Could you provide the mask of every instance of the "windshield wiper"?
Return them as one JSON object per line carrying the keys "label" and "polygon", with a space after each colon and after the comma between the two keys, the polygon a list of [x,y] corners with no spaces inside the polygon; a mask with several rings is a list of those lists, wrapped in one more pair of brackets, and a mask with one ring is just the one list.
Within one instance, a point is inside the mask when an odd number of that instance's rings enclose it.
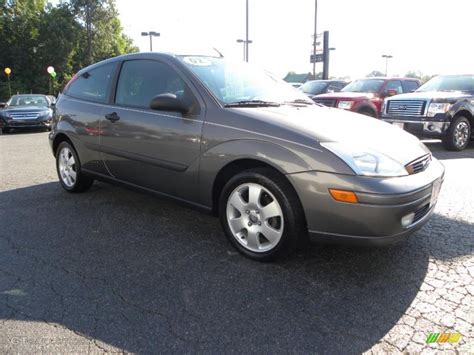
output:
{"label": "windshield wiper", "polygon": [[280,104],[276,102],[267,101],[261,100],[241,100],[243,101],[238,101],[225,104],[224,107],[262,107],[271,106],[275,107],[280,106]]}

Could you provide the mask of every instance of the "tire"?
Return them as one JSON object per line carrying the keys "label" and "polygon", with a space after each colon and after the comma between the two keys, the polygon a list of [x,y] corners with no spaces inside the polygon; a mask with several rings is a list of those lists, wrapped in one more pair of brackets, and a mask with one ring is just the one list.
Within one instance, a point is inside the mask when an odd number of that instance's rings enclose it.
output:
{"label": "tire", "polygon": [[228,239],[233,246],[242,254],[252,259],[262,261],[269,261],[285,257],[297,248],[302,246],[307,242],[308,238],[305,218],[301,204],[295,192],[289,182],[282,175],[270,168],[257,168],[244,171],[236,175],[227,182],[222,191],[219,200],[219,218]]}
{"label": "tire", "polygon": [[376,116],[374,112],[372,110],[368,109],[363,109],[357,112],[360,114],[365,115],[371,117],[376,118]]}
{"label": "tire", "polygon": [[443,144],[447,150],[456,151],[461,151],[467,147],[469,143],[471,135],[472,129],[470,122],[466,117],[462,116],[457,116],[450,125],[446,135],[443,139]]}
{"label": "tire", "polygon": [[76,152],[72,145],[68,141],[63,141],[56,150],[56,166],[58,177],[62,187],[67,191],[72,193],[83,192],[89,189],[92,185],[94,180],[88,176],[84,175],[81,170],[80,162]]}
{"label": "tire", "polygon": [[9,133],[11,129],[6,127],[2,128],[2,133],[4,134],[8,134]]}

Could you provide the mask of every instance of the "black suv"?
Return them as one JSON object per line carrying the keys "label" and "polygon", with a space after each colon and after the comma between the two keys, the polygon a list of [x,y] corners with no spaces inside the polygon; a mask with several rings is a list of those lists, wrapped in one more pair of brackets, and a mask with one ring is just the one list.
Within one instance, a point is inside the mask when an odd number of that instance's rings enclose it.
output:
{"label": "black suv", "polygon": [[385,100],[382,112],[382,120],[397,125],[415,135],[421,137],[442,139],[446,149],[457,151],[465,149],[469,145],[469,140],[474,138],[472,129],[474,122],[474,74],[467,75],[440,75],[430,80],[413,93],[399,95]]}

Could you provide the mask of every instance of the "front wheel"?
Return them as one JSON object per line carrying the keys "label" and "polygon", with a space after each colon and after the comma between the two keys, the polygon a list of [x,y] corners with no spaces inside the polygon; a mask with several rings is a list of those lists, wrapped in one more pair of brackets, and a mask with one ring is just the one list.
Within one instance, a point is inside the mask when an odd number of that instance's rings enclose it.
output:
{"label": "front wheel", "polygon": [[83,174],[79,160],[76,151],[70,143],[64,141],[59,146],[56,152],[56,166],[59,179],[62,186],[66,191],[74,193],[75,192],[82,192],[88,190],[93,183],[93,179]]}
{"label": "front wheel", "polygon": [[443,140],[444,146],[449,150],[456,151],[460,151],[466,148],[469,142],[471,135],[471,127],[470,122],[465,116],[459,116],[454,119],[449,128],[446,136]]}
{"label": "front wheel", "polygon": [[305,241],[307,237],[306,223],[301,205],[295,192],[287,180],[277,172],[267,168],[260,168],[242,172],[230,179],[223,189],[220,197],[219,208],[219,217],[227,237],[233,246],[240,252],[246,256],[256,260],[267,261],[286,256]]}

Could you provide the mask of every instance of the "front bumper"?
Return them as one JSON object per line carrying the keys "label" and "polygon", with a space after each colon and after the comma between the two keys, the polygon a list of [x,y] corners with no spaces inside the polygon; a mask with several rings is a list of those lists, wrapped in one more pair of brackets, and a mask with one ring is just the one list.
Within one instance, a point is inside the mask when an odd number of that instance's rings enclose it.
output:
{"label": "front bumper", "polygon": [[[337,174],[321,172],[307,172],[287,175],[299,195],[304,210],[310,236],[315,237],[320,240],[340,243],[345,242],[356,244],[386,244],[403,239],[425,224],[434,210],[436,202],[431,200],[433,186],[436,181],[442,183],[444,175],[444,166],[434,158],[430,165],[425,171],[404,177],[390,178],[379,178]],[[340,202],[333,199],[328,192],[330,188],[354,191],[358,195],[359,203],[355,204]],[[412,223],[405,227],[401,223],[402,218],[413,213],[417,216]]]}
{"label": "front bumper", "polygon": [[403,117],[391,116],[383,115],[381,119],[387,123],[396,124],[403,124],[403,129],[416,136],[423,137],[441,138],[446,135],[446,133],[449,128],[450,124],[450,120],[443,115],[437,115],[433,118],[417,117]]}
{"label": "front bumper", "polygon": [[2,119],[3,123],[2,127],[5,128],[37,128],[39,127],[50,128],[52,123],[52,119],[48,118],[50,119],[26,119],[22,120],[16,119]]}

